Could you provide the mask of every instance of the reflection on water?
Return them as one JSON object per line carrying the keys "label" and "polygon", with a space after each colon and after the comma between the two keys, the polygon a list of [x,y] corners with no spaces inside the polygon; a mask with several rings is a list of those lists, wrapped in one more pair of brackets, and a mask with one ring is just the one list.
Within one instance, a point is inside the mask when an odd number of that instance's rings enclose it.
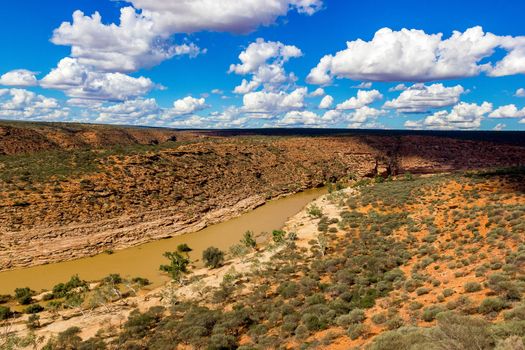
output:
{"label": "reflection on water", "polygon": [[34,290],[51,289],[55,284],[67,281],[72,275],[77,274],[84,280],[96,280],[104,277],[111,273],[118,273],[125,277],[144,277],[153,282],[153,286],[157,286],[166,281],[166,277],[159,272],[159,265],[167,262],[161,255],[166,251],[174,251],[180,243],[187,243],[193,250],[189,257],[193,260],[201,259],[202,251],[210,246],[214,246],[226,251],[232,245],[238,242],[245,231],[251,230],[256,233],[267,232],[281,228],[289,217],[293,216],[312,200],[325,193],[326,189],[314,189],[270,202],[254,210],[239,217],[226,222],[211,226],[200,231],[164,240],[149,243],[136,247],[118,251],[111,255],[103,254],[89,258],[4,272],[0,273],[0,294],[7,294],[12,293],[16,287],[29,287]]}

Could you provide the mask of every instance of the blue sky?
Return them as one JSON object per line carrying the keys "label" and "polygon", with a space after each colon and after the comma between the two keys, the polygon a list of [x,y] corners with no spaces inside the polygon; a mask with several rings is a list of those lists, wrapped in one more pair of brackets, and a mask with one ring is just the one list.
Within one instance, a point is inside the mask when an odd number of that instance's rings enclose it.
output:
{"label": "blue sky", "polygon": [[70,121],[179,127],[183,128],[314,127],[521,130],[525,130],[525,29],[522,24],[525,3],[518,1],[425,1],[245,0],[195,0],[191,2],[180,0],[132,0],[128,3],[108,0],[57,0],[52,2],[30,1],[4,3],[0,17],[2,53],[0,57],[0,119]]}

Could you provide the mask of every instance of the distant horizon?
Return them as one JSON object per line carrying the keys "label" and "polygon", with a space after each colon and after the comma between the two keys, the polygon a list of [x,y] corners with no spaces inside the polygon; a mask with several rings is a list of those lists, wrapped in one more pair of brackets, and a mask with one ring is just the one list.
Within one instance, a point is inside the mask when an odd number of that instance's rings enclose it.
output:
{"label": "distant horizon", "polygon": [[520,146],[525,146],[525,131],[521,130],[422,130],[400,129],[372,129],[328,128],[288,127],[232,128],[179,128],[164,126],[130,125],[118,124],[85,123],[79,122],[62,122],[6,120],[0,119],[0,128],[6,124],[25,124],[39,126],[52,127],[57,124],[63,127],[71,126],[92,127],[132,128],[141,129],[155,129],[178,132],[192,132],[203,133],[203,135],[212,134],[211,136],[227,137],[244,136],[258,136],[281,137],[295,136],[300,137],[327,137],[368,135],[393,136],[409,136],[418,135],[425,136],[446,137],[466,140],[494,142],[500,144],[504,144]]}
{"label": "distant horizon", "polygon": [[0,119],[8,121],[58,122],[196,130],[322,129],[327,130],[444,130],[525,131],[525,31],[521,25],[525,4],[519,1],[491,2],[443,0],[438,3],[424,3],[414,0],[364,2],[321,0],[226,0],[163,1],[143,0],[118,1],[58,0],[51,5],[30,0],[5,4],[0,25],[6,35],[0,38],[3,51],[0,61]]}
{"label": "distant horizon", "polygon": [[397,132],[412,132],[445,133],[449,132],[456,133],[477,133],[481,132],[486,133],[498,132],[507,133],[525,133],[525,130],[497,130],[491,129],[487,130],[479,129],[407,129],[400,128],[396,129],[384,128],[353,128],[323,127],[293,126],[272,126],[250,127],[228,127],[216,128],[212,127],[194,128],[187,128],[167,126],[159,126],[135,124],[115,124],[84,121],[57,121],[35,120],[5,119],[0,119],[0,127],[2,123],[20,123],[52,125],[55,124],[97,126],[102,126],[128,128],[141,128],[164,129],[183,131],[241,131],[276,130],[288,131],[297,130],[328,131],[335,131],[350,132],[354,131],[363,132],[369,131],[386,133],[390,131]]}

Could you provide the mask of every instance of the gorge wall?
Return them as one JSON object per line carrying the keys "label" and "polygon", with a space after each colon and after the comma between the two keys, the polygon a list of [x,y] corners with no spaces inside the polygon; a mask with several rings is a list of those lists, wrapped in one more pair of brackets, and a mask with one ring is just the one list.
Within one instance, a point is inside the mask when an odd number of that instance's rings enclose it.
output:
{"label": "gorge wall", "polygon": [[[318,186],[350,176],[361,177],[384,173],[428,173],[525,164],[525,146],[420,135],[339,135],[310,137],[300,136],[214,136],[204,133],[154,129],[104,128],[81,126],[76,133],[63,132],[50,126],[43,128],[0,126],[0,165],[0,270],[43,264],[89,256],[111,249],[120,249],[200,229],[208,225],[229,219],[263,204],[270,199]],[[115,146],[142,146],[137,148],[108,149]],[[49,166],[38,166],[39,162]]]}

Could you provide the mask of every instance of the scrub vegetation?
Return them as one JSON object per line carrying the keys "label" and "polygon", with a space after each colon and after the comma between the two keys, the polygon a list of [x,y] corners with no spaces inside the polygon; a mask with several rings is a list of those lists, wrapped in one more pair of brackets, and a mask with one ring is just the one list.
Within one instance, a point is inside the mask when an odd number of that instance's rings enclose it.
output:
{"label": "scrub vegetation", "polygon": [[[71,328],[49,341],[45,349],[306,349],[311,348],[344,349],[359,348],[378,349],[522,349],[525,332],[525,270],[525,174],[522,168],[488,172],[462,173],[433,176],[400,176],[396,178],[367,180],[354,183],[351,191],[334,189],[323,200],[337,210],[328,210],[319,201],[305,209],[305,226],[310,224],[314,232],[306,239],[296,232],[275,231],[268,235],[268,245],[261,247],[250,232],[227,254],[211,246],[202,256],[211,273],[217,269],[228,269],[219,286],[204,286],[191,272],[178,274],[173,290],[191,285],[199,291],[190,298],[173,296],[166,305],[133,311],[120,329],[101,329],[95,336],[83,341],[78,328]],[[82,293],[85,284],[73,277],[70,282],[53,289],[52,296],[63,302],[71,294]],[[109,290],[122,289],[122,281],[111,276],[96,288],[103,288],[109,282]],[[165,255],[172,262],[162,270],[171,273],[173,264],[185,259],[182,252]],[[33,298],[32,291],[23,290],[15,296],[19,302]],[[250,264],[250,270],[238,272],[234,266],[241,260]],[[2,306],[0,317],[9,318],[12,311]],[[262,259],[268,251],[272,254],[270,259]]]}

